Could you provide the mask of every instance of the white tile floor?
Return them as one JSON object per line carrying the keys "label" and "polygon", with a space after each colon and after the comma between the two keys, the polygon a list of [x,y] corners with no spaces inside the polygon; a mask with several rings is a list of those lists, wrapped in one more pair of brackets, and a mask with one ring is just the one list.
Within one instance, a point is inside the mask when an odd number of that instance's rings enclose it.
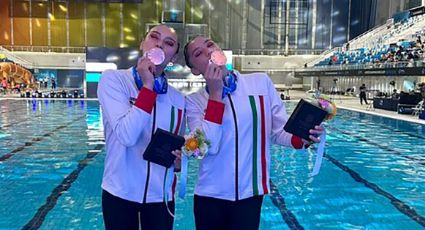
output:
{"label": "white tile floor", "polygon": [[[416,123],[425,125],[425,120],[419,119],[418,117],[406,114],[398,114],[397,112],[379,109],[368,109],[368,106],[364,104],[362,106],[360,103],[359,98],[355,97],[343,96],[335,96],[335,103],[337,104],[337,108],[341,108],[360,112],[392,118]],[[289,92],[291,100],[298,100],[301,98],[308,98],[304,91],[297,91],[293,90]],[[372,101],[369,102],[372,103]]]}

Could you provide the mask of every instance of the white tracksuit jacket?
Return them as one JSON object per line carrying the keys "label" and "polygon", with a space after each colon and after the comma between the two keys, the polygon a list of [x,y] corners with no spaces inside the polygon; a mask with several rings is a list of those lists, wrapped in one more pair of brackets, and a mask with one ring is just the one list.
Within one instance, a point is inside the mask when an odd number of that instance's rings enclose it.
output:
{"label": "white tracksuit jacket", "polygon": [[[98,96],[102,111],[107,154],[105,161],[105,166],[102,184],[102,188],[113,195],[126,200],[142,203],[164,202],[164,189],[166,172],[173,180],[173,168],[167,169],[154,163],[149,163],[143,159],[143,154],[151,138],[153,131],[158,127],[177,134],[181,134],[185,131],[184,114],[185,97],[170,85],[166,94],[158,94],[145,88],[138,90],[133,77],[131,69],[126,70],[108,70],[103,72],[98,89]],[[173,198],[176,179],[174,176],[173,188],[167,190],[169,201]]]}
{"label": "white tracksuit jacket", "polygon": [[206,157],[200,163],[198,179],[195,191],[197,195],[234,201],[269,193],[270,157],[270,144],[278,144],[302,149],[303,144],[300,138],[284,131],[284,126],[288,118],[285,107],[268,75],[264,73],[242,74],[236,72],[237,78],[237,90],[223,99],[223,103],[209,100],[207,91],[203,89],[187,97],[186,106],[187,123],[191,131],[200,127],[204,132],[207,139],[211,141],[211,146]]}

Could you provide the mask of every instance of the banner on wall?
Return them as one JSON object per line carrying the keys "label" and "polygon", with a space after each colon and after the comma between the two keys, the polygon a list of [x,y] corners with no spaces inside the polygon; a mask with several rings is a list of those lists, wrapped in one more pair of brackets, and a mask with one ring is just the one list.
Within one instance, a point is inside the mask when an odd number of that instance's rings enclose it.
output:
{"label": "banner on wall", "polygon": [[57,74],[58,78],[57,83],[58,87],[69,88],[83,88],[84,74],[84,70],[57,70]]}
{"label": "banner on wall", "polygon": [[376,69],[367,69],[345,70],[324,70],[302,71],[295,71],[295,77],[329,77],[352,76],[425,76],[425,67],[412,67],[406,68],[402,68],[398,68]]}
{"label": "banner on wall", "polygon": [[39,81],[47,81],[45,80],[51,81],[52,79],[56,81],[57,81],[57,70],[53,69],[38,69],[38,71],[35,75],[36,80]]}

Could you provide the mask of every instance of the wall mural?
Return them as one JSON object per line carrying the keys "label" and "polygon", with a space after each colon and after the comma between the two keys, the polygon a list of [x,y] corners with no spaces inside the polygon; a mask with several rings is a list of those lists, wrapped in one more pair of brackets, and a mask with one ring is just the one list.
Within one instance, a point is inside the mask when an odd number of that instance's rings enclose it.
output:
{"label": "wall mural", "polygon": [[5,79],[10,83],[7,88],[15,88],[16,85],[24,84],[27,88],[37,88],[35,84],[34,83],[34,78],[31,72],[23,67],[19,65],[12,62],[1,62],[0,65],[0,74],[1,80]]}

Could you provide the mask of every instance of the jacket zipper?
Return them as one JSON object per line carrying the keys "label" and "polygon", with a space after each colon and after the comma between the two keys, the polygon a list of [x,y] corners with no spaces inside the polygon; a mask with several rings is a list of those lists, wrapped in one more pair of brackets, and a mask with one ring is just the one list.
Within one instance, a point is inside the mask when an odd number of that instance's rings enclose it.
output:
{"label": "jacket zipper", "polygon": [[[150,176],[150,161],[148,161],[147,174],[147,176],[145,185],[145,189],[143,199],[143,203],[146,203],[148,187]],[[156,104],[155,102],[153,109],[153,121],[151,135],[151,140],[153,136],[154,135],[156,119]]]}
{"label": "jacket zipper", "polygon": [[234,120],[235,130],[235,200],[237,201],[239,200],[239,196],[238,183],[239,185],[238,178],[238,129],[236,115],[235,109],[230,94],[228,95],[232,111]]}

